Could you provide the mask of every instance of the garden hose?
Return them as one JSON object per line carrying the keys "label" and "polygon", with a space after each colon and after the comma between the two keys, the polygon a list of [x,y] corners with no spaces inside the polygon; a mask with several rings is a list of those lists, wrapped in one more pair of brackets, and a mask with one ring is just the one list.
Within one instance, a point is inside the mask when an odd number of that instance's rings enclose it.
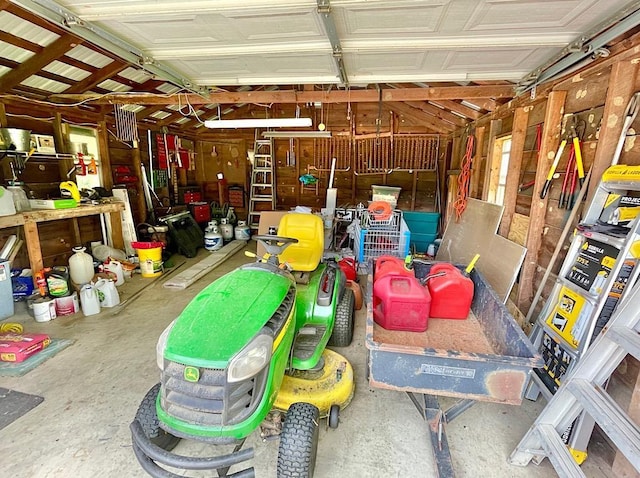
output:
{"label": "garden hose", "polygon": [[13,323],[10,322],[6,323],[0,324],[0,334],[11,333],[19,334],[23,332],[23,328],[22,324],[18,323]]}

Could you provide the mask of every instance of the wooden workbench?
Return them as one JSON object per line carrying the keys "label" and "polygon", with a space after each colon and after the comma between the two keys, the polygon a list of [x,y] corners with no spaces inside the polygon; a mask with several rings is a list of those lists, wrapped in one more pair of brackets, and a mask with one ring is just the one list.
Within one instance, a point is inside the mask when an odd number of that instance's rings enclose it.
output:
{"label": "wooden workbench", "polygon": [[81,242],[77,218],[92,215],[104,214],[109,216],[112,240],[112,246],[119,249],[124,249],[120,212],[124,210],[124,203],[115,202],[98,205],[81,205],[75,208],[48,210],[34,210],[9,216],[0,216],[0,229],[11,227],[23,226],[26,246],[28,252],[31,270],[35,272],[44,268],[38,230],[38,223],[51,221],[73,219],[73,230],[76,241]]}

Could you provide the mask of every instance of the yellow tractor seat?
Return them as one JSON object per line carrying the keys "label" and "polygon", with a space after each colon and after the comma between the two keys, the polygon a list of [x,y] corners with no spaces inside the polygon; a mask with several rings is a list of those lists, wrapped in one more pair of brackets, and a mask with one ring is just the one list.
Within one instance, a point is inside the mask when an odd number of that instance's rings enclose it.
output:
{"label": "yellow tractor seat", "polygon": [[294,271],[298,271],[307,272],[315,270],[318,266],[322,258],[324,247],[324,229],[322,219],[318,216],[312,214],[302,213],[287,213],[280,221],[278,231],[279,236],[295,238],[298,239],[298,243],[291,244],[280,254],[279,259],[281,263],[285,262],[291,266]]}

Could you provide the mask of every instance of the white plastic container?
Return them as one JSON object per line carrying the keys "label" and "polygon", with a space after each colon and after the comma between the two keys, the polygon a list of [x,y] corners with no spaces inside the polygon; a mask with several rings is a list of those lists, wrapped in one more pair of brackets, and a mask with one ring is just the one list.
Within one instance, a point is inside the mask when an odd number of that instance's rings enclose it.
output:
{"label": "white plastic container", "polygon": [[0,320],[14,315],[14,310],[13,293],[10,270],[10,265],[8,261],[0,259]]}
{"label": "white plastic container", "polygon": [[94,315],[99,313],[101,309],[100,302],[97,289],[93,284],[85,284],[82,288],[80,292],[80,301],[83,314],[86,316]]}
{"label": "white plastic container", "polygon": [[29,200],[26,193],[20,184],[23,183],[16,183],[16,184],[8,186],[7,190],[11,192],[15,208],[18,213],[22,212],[31,211],[31,206]]}
{"label": "white plastic container", "polygon": [[13,199],[13,194],[2,186],[0,186],[0,216],[5,216],[12,215],[16,214],[16,211]]}
{"label": "white plastic container", "polygon": [[114,260],[110,260],[109,262],[104,264],[104,270],[111,273],[115,274],[116,278],[115,283],[116,286],[121,286],[125,281],[124,276],[124,272],[122,264],[118,261]]}
{"label": "white plastic container", "polygon": [[89,283],[94,275],[93,259],[92,256],[85,252],[86,248],[81,246],[77,246],[72,249],[74,253],[69,259],[69,267],[71,280],[74,284],[81,285]]}
{"label": "white plastic container", "polygon": [[242,240],[247,241],[251,239],[250,229],[248,225],[247,225],[245,221],[239,221],[237,225],[234,230],[235,234],[235,240]]}
{"label": "white plastic container", "polygon": [[34,318],[37,322],[48,322],[53,319],[57,318],[55,299],[45,298],[38,298],[33,302],[33,306]]}
{"label": "white plastic container", "polygon": [[233,239],[234,233],[234,229],[232,225],[230,224],[226,218],[222,218],[221,221],[220,232],[224,241],[229,241]]}
{"label": "white plastic container", "polygon": [[118,305],[120,301],[119,295],[115,285],[114,281],[109,279],[101,279],[96,282],[95,286],[97,289],[101,307],[109,308]]}

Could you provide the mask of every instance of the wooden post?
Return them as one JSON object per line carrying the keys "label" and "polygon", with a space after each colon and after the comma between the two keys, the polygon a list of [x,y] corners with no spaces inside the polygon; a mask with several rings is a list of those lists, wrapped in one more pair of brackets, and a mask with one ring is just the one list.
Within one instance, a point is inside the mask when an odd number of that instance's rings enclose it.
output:
{"label": "wooden post", "polygon": [[104,119],[97,122],[97,134],[99,158],[101,167],[100,169],[102,184],[106,189],[111,189],[113,185],[113,181],[109,150],[109,135],[106,122]]}
{"label": "wooden post", "polygon": [[533,282],[535,275],[544,226],[549,195],[540,200],[539,194],[552,163],[559,145],[565,101],[567,95],[567,91],[552,91],[549,95],[547,102],[540,155],[536,170],[534,190],[532,201],[529,226],[526,243],[527,251],[520,277],[517,300],[517,305],[520,310],[526,310],[531,300],[534,287]]}
{"label": "wooden post", "polygon": [[6,109],[4,103],[0,103],[0,127],[7,127],[8,123],[6,113]]}
{"label": "wooden post", "polygon": [[602,120],[602,126],[599,133],[597,149],[592,167],[592,179],[587,197],[586,204],[590,203],[596,190],[596,186],[600,182],[603,172],[611,165],[612,157],[619,139],[624,121],[624,113],[629,100],[634,92],[636,79],[638,72],[638,66],[635,61],[625,60],[614,64],[610,75]]}
{"label": "wooden post", "polygon": [[139,180],[136,184],[137,196],[137,208],[139,215],[138,219],[142,222],[146,220],[147,206],[146,208],[145,193],[143,184],[143,175],[141,165],[141,156],[138,142],[134,142],[134,146],[131,150],[133,168]]}
{"label": "wooden post", "polygon": [[520,107],[515,110],[511,139],[511,146],[504,198],[504,211],[499,230],[500,235],[507,238],[510,228],[512,219],[515,212],[523,156],[528,124],[528,118],[531,107]]}
{"label": "wooden post", "polygon": [[472,170],[469,197],[478,197],[480,173],[483,155],[486,126],[480,126],[476,128],[475,133],[476,142],[475,155],[472,161]]}
{"label": "wooden post", "polygon": [[496,137],[502,133],[502,119],[498,119],[496,120],[492,120],[490,124],[488,149],[486,162],[484,182],[481,196],[483,201],[487,201],[488,199],[491,182],[492,166],[496,141]]}

